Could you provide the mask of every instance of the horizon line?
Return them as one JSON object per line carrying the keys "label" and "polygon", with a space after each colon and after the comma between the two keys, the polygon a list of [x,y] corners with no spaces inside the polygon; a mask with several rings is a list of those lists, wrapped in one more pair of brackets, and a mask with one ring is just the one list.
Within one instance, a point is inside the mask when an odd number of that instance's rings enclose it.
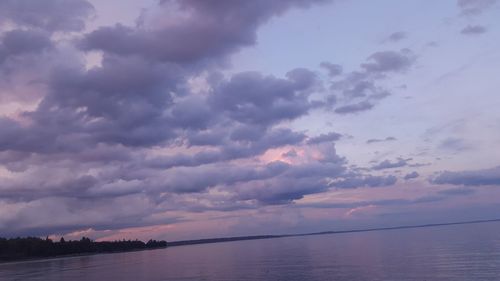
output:
{"label": "horizon line", "polygon": [[261,235],[239,236],[220,237],[197,239],[172,241],[172,242],[167,241],[167,248],[169,247],[193,245],[204,244],[208,244],[249,240],[255,240],[279,238],[321,235],[336,234],[349,233],[364,232],[379,231],[403,229],[419,228],[434,227],[454,225],[472,224],[492,222],[500,222],[500,217],[495,219],[476,220],[453,222],[420,224],[416,225],[405,225],[386,227],[368,228],[358,229],[338,230],[322,231],[318,232],[298,233],[293,234]]}

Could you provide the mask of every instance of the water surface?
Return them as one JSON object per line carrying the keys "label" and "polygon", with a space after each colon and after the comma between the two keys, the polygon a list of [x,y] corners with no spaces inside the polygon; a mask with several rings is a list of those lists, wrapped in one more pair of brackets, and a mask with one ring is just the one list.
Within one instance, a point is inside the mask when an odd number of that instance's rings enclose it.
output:
{"label": "water surface", "polygon": [[208,280],[212,281],[237,280],[281,280],[285,281],[334,280],[500,280],[500,222],[407,229],[269,239],[174,247],[165,249],[146,251],[52,259],[35,261],[0,264],[0,280],[69,280],[73,281],[92,280],[146,281],[153,280]]}

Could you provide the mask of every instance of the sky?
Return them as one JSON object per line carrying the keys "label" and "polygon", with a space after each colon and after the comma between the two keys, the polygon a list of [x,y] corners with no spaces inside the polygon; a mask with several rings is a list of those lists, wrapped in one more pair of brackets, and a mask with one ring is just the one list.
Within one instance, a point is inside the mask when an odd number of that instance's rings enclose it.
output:
{"label": "sky", "polygon": [[500,201],[500,0],[399,1],[323,0],[1,0],[0,13],[0,236],[45,236],[79,240],[83,235],[97,240],[148,239],[180,240],[227,236],[296,233],[489,219],[500,218]]}

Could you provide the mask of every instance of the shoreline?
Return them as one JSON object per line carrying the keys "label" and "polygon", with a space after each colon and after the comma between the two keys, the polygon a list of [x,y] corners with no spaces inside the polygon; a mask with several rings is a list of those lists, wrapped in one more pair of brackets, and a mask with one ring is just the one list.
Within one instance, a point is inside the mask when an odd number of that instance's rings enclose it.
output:
{"label": "shoreline", "polygon": [[38,261],[51,260],[65,258],[73,258],[87,256],[107,254],[113,254],[133,252],[157,250],[162,249],[167,249],[170,247],[175,247],[195,245],[220,243],[240,241],[254,240],[271,239],[291,237],[313,236],[320,235],[354,233],[365,232],[382,231],[403,229],[426,228],[456,225],[473,224],[493,222],[500,222],[500,219],[490,219],[486,220],[478,220],[457,222],[410,225],[387,227],[359,229],[332,231],[328,231],[296,234],[266,235],[242,236],[188,240],[183,240],[168,242],[166,247],[162,247],[130,250],[124,251],[102,252],[94,252],[63,255],[44,257],[37,257],[4,261],[0,261],[0,266],[4,264],[20,263]]}
{"label": "shoreline", "polygon": [[159,248],[155,248],[137,249],[124,251],[102,252],[91,252],[74,254],[62,255],[42,257],[37,257],[17,259],[4,261],[0,260],[0,266],[4,264],[22,263],[27,262],[33,262],[51,260],[73,258],[89,256],[100,255],[114,254],[125,253],[130,253],[144,251],[149,251],[162,249],[166,249],[168,247],[157,247]]}

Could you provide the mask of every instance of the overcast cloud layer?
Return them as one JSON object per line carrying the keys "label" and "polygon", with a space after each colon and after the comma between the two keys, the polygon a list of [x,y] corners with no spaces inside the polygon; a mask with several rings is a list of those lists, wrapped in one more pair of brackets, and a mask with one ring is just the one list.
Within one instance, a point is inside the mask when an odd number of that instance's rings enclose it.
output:
{"label": "overcast cloud layer", "polygon": [[[495,144],[488,149],[498,151],[500,114],[495,110],[477,115],[483,103],[470,105],[468,112],[460,111],[462,103],[479,92],[485,104],[500,104],[495,84],[473,89],[483,78],[467,82],[466,92],[455,92],[454,79],[469,69],[481,68],[488,78],[500,67],[480,56],[499,57],[498,22],[492,14],[499,15],[496,1],[444,1],[449,6],[439,6],[439,19],[453,22],[445,26],[447,36],[441,43],[439,34],[409,30],[388,30],[368,45],[373,49],[343,53],[341,43],[317,60],[307,51],[287,59],[293,66],[281,72],[263,62],[260,67],[247,61],[263,59],[273,47],[285,56],[293,51],[293,39],[280,31],[280,21],[292,21],[322,12],[334,13],[341,8],[356,12],[357,1],[300,0],[266,1],[198,0],[143,2],[144,8],[85,0],[9,0],[0,2],[0,234],[9,236],[22,235],[88,236],[103,239],[130,238],[156,238],[177,239],[224,235],[312,231],[348,227],[448,220],[492,218],[499,205],[494,199],[500,185],[498,153],[481,160],[487,140]],[[473,55],[454,49],[462,59],[457,69],[451,58],[439,58],[439,54],[460,40],[483,40],[487,47]],[[349,36],[335,33],[335,17],[331,19],[333,40],[309,42],[317,46],[335,40],[349,40]],[[481,128],[490,127],[488,135],[469,127],[472,117],[495,121],[479,123]],[[260,30],[279,37],[279,44],[264,40],[260,43]],[[451,216],[457,208],[474,210],[469,217]],[[424,72],[436,62],[433,56],[438,56],[438,72]],[[441,120],[440,108],[457,110]],[[428,216],[428,208],[442,211],[442,216]],[[131,20],[116,19],[119,14],[134,14]],[[251,52],[262,47],[261,57]],[[438,90],[442,96],[427,97]],[[302,56],[309,62],[302,66]]]}

